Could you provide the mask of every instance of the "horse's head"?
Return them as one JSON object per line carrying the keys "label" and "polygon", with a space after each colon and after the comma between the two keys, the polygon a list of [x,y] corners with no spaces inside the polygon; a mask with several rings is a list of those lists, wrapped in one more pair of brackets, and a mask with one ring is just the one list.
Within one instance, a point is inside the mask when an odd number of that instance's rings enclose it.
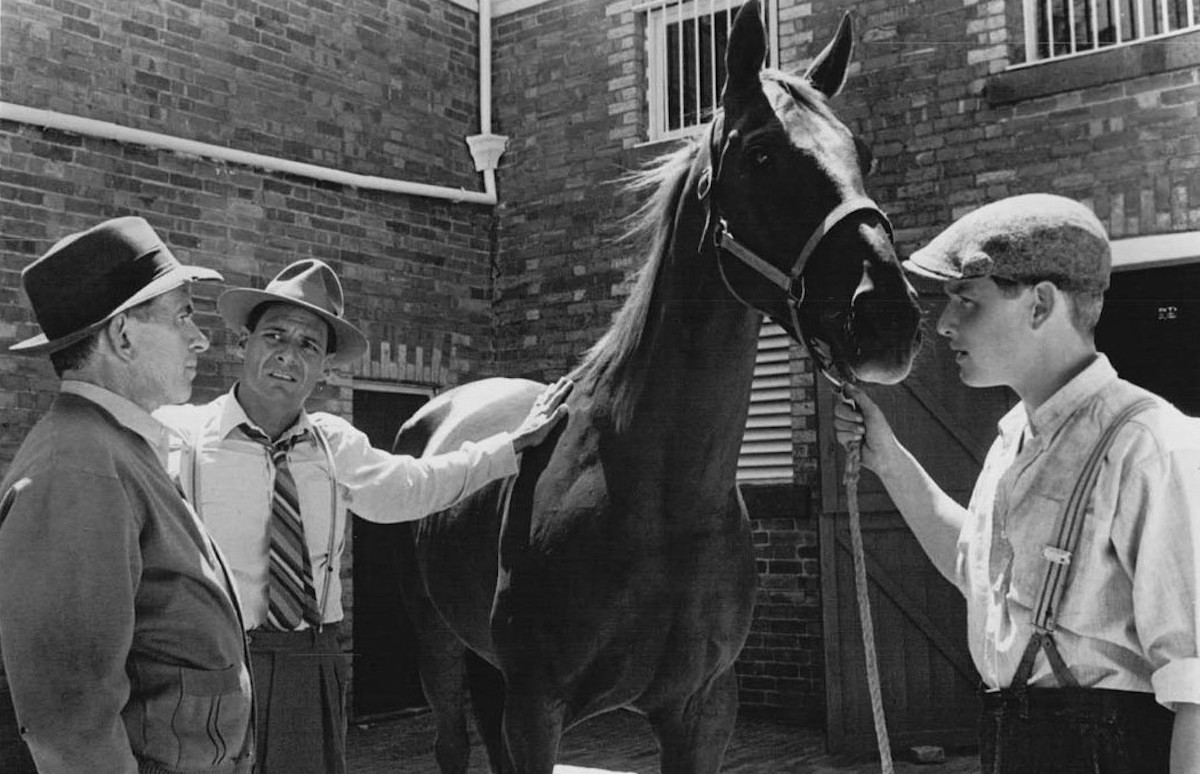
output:
{"label": "horse's head", "polygon": [[865,192],[863,178],[871,163],[868,149],[831,111],[825,101],[841,90],[852,47],[850,17],[844,17],[835,38],[816,58],[803,78],[763,69],[767,43],[756,0],[745,5],[734,22],[727,49],[727,76],[720,114],[714,120],[693,174],[698,196],[707,203],[703,250],[715,245],[720,275],[729,292],[772,318],[808,347],[817,365],[831,378],[893,383],[906,377],[917,348],[920,313],[915,294],[903,275],[892,242],[889,220]]}

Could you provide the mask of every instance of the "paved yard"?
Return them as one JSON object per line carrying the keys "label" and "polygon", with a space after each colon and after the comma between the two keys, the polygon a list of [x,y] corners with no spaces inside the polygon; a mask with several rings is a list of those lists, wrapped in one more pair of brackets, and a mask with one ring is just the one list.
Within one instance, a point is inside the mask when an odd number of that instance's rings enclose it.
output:
{"label": "paved yard", "polygon": [[[879,762],[841,759],[825,754],[821,732],[755,718],[740,720],[722,769],[723,774],[879,774]],[[618,712],[598,717],[571,730],[564,738],[556,774],[658,774],[656,743],[643,719],[631,714]],[[351,726],[349,738],[349,774],[438,774],[432,753],[433,735],[431,718],[427,713],[404,718]],[[950,755],[943,764],[922,765],[897,759],[896,774],[979,774],[978,758],[971,755]],[[469,774],[488,774],[485,753],[476,738]]]}

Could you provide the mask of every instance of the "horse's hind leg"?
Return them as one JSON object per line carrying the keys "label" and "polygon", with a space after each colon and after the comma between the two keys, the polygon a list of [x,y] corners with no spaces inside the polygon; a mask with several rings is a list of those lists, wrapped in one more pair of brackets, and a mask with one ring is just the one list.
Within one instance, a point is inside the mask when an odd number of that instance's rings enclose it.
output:
{"label": "horse's hind leg", "polygon": [[406,537],[397,544],[400,587],[406,610],[417,634],[419,676],[425,697],[430,706],[436,725],[435,756],[441,774],[466,774],[469,762],[470,742],[467,728],[464,657],[465,647],[443,620],[426,593],[419,572],[411,525],[405,525]]}
{"label": "horse's hind leg", "polygon": [[[466,774],[469,762],[470,746],[467,724],[465,683],[464,646],[447,627],[432,628],[427,627],[419,631],[419,664],[421,685],[436,722],[435,757],[441,774]],[[429,610],[435,617],[437,611]]]}
{"label": "horse's hind leg", "polygon": [[477,727],[485,745],[492,771],[496,774],[514,774],[509,756],[504,746],[502,725],[504,716],[505,688],[503,676],[499,670],[468,649],[466,656],[466,672]]}
{"label": "horse's hind leg", "polygon": [[715,774],[719,771],[726,748],[732,735],[737,713],[737,683],[732,667],[715,680],[706,692],[694,696],[682,705],[655,711],[648,716],[660,746],[662,774]]}

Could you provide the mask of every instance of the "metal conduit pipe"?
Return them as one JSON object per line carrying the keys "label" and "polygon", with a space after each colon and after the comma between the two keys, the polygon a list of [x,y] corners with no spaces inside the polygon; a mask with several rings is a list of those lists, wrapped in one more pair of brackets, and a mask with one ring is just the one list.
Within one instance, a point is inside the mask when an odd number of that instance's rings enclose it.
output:
{"label": "metal conduit pipe", "polygon": [[491,205],[497,204],[495,170],[509,138],[491,133],[491,0],[480,0],[479,9],[480,52],[480,116],[481,134],[466,138],[476,169],[483,174],[484,188],[482,192],[362,174],[285,159],[123,126],[112,123],[0,101],[0,119],[80,135],[157,148],[176,153],[185,154],[364,189],[448,200],[452,202]]}
{"label": "metal conduit pipe", "polygon": [[178,153],[196,156],[360,188],[464,202],[493,205],[497,202],[495,186],[494,168],[482,170],[486,189],[482,192],[360,174],[285,159],[118,125],[113,123],[28,107],[7,102],[0,102],[0,119],[87,136],[158,148]]}

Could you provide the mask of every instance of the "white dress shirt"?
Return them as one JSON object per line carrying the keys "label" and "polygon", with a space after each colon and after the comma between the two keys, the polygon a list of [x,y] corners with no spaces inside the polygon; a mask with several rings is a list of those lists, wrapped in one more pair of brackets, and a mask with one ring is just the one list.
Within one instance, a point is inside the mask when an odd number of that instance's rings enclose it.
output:
{"label": "white dress shirt", "polygon": [[[1070,569],[1053,637],[1068,666],[1083,687],[1152,692],[1168,708],[1177,702],[1200,703],[1200,662],[1197,636],[1200,629],[1198,558],[1200,554],[1200,424],[1161,400],[1158,406],[1139,413],[1120,430],[1103,463]],[[1114,415],[1145,392],[1119,379],[1106,357],[1101,356],[1030,415],[1020,403],[1004,417],[971,498],[968,516],[959,540],[958,583],[967,600],[969,646],[976,666],[988,688],[1008,687],[1032,633],[1031,618],[1047,565],[1041,549],[1052,542],[1080,469]],[[1040,687],[1059,687],[1044,654],[1039,655],[1029,684]]]}
{"label": "white dress shirt", "polygon": [[[325,600],[322,622],[331,623],[343,619],[339,572],[346,534],[347,510],[376,523],[394,523],[418,519],[447,507],[492,480],[516,474],[517,466],[510,435],[504,432],[477,443],[466,443],[456,451],[424,458],[396,455],[373,448],[366,435],[342,418],[326,413],[304,414],[281,438],[316,429],[326,439],[329,454],[313,436],[296,444],[288,454],[288,465],[296,482],[318,605]],[[181,436],[169,453],[168,470],[176,476],[231,565],[243,606],[247,629],[254,629],[266,622],[267,603],[269,528],[275,471],[265,446],[247,438],[238,426],[251,422],[231,391],[205,405],[164,407],[154,415]]]}

